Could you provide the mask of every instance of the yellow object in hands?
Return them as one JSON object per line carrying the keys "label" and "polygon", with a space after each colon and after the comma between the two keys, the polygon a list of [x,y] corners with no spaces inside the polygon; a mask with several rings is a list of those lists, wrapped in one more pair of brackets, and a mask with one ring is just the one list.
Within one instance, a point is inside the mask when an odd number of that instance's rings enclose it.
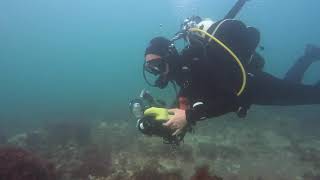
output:
{"label": "yellow object in hands", "polygon": [[169,114],[168,109],[162,108],[150,107],[152,108],[149,108],[144,111],[144,115],[146,116],[150,116],[154,117],[155,120],[160,121],[165,121],[169,120]]}

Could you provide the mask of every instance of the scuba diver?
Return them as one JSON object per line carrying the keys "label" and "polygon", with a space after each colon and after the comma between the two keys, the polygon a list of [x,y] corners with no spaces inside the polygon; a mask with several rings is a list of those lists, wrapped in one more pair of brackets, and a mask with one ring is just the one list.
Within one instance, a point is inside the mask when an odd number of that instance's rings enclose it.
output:
{"label": "scuba diver", "polygon": [[[279,79],[263,71],[255,65],[261,63],[261,56],[255,52],[256,47],[258,46],[260,35],[258,30],[252,27],[247,27],[243,22],[229,19],[214,22],[210,20],[202,20],[198,17],[188,19],[186,25],[192,27],[182,27],[187,30],[186,34],[180,36],[188,41],[188,45],[179,53],[174,45],[174,41],[161,37],[157,37],[151,40],[149,46],[146,48],[144,70],[158,77],[153,85],[160,88],[165,88],[171,80],[181,88],[178,96],[179,102],[178,108],[167,111],[173,114],[165,124],[163,125],[176,131],[172,135],[180,134],[188,124],[193,124],[197,121],[219,116],[231,112],[236,112],[240,117],[244,117],[251,105],[293,105],[320,104],[320,89],[314,86],[298,84],[301,78],[294,78],[294,76],[299,77],[298,72],[303,72],[305,68],[297,65],[292,68],[287,74],[286,79],[290,79],[295,82]],[[319,48],[313,47],[307,50],[301,61],[306,67],[313,57],[320,58],[320,52]]]}
{"label": "scuba diver", "polygon": [[[284,79],[277,78],[263,71],[264,59],[256,50],[260,40],[260,32],[255,28],[246,26],[243,22],[233,19],[247,0],[239,0],[235,6],[222,20],[215,22],[209,19],[205,19],[195,16],[186,19],[181,26],[179,32],[171,39],[160,37],[153,38],[146,49],[144,58],[143,71],[144,78],[149,85],[163,89],[170,83],[179,85],[179,92],[177,96],[177,108],[169,109],[163,106],[143,106],[137,125],[140,131],[146,134],[160,136],[166,139],[177,138],[169,142],[178,144],[183,138],[186,132],[191,131],[196,122],[209,118],[223,115],[230,112],[235,112],[240,117],[245,117],[251,105],[295,105],[320,104],[320,87],[300,84],[304,73],[307,69],[316,59],[320,59],[320,48],[311,45],[307,46],[305,53],[289,71]],[[182,38],[187,44],[181,52],[176,49],[174,43]],[[146,71],[156,77],[154,84],[147,79]],[[147,134],[143,130],[146,124],[151,128]],[[168,131],[160,133],[156,129],[160,127]],[[153,124],[153,120],[161,120]],[[134,103],[138,101],[131,103],[132,108]],[[144,117],[146,121],[141,121]]]}

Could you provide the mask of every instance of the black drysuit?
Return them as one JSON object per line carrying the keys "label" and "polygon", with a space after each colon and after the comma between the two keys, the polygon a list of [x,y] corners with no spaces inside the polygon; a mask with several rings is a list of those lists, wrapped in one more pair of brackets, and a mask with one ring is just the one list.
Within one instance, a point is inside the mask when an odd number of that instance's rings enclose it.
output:
{"label": "black drysuit", "polygon": [[[184,49],[181,56],[179,67],[174,74],[174,79],[180,87],[179,97],[184,97],[188,99],[190,107],[186,110],[187,121],[195,121],[206,118],[219,116],[231,112],[237,112],[242,109],[248,109],[252,104],[263,105],[293,105],[320,104],[320,89],[315,86],[304,85],[293,82],[280,79],[260,70],[246,68],[247,74],[247,84],[243,93],[239,96],[236,95],[241,86],[242,81],[241,72],[234,60],[220,45],[212,43],[204,45],[192,45]],[[246,39],[252,33],[252,29],[244,28],[242,22],[237,22],[236,29],[232,21],[230,27],[226,26],[225,30],[230,32],[226,35],[235,34],[234,30],[239,30],[238,25],[243,33],[237,37],[236,35],[228,39],[225,35],[220,37],[224,43],[230,47],[238,56],[242,60],[249,60],[254,53],[255,47],[251,45],[246,45]],[[242,61],[245,67],[250,67],[246,65],[248,61]]]}

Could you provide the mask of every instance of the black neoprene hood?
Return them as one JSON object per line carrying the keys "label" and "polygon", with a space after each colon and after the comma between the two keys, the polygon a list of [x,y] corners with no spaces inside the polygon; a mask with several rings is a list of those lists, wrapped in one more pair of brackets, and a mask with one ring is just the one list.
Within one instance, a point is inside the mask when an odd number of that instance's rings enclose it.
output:
{"label": "black neoprene hood", "polygon": [[145,57],[148,54],[153,54],[158,55],[162,57],[166,56],[169,52],[169,46],[171,45],[171,41],[163,37],[155,37],[150,41],[149,45],[146,49],[145,52]]}

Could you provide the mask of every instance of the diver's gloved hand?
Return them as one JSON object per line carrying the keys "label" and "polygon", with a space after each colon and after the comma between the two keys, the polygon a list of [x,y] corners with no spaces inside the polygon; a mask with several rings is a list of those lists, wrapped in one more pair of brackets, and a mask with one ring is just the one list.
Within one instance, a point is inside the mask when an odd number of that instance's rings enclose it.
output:
{"label": "diver's gloved hand", "polygon": [[153,117],[155,120],[160,121],[168,121],[163,124],[164,126],[174,130],[176,131],[172,134],[173,136],[178,135],[182,132],[187,125],[186,115],[185,110],[179,109],[169,109],[152,107],[144,111],[144,115]]}
{"label": "diver's gloved hand", "polygon": [[160,121],[165,121],[169,120],[169,114],[168,109],[162,108],[150,107],[152,108],[149,108],[144,111],[144,115],[146,116],[150,116],[154,118],[155,120]]}
{"label": "diver's gloved hand", "polygon": [[173,136],[178,135],[183,132],[184,129],[187,125],[186,115],[185,110],[179,109],[171,109],[167,111],[170,113],[168,114],[172,114],[169,119],[170,120],[163,124],[165,126],[171,129],[175,129],[176,131],[172,134]]}

